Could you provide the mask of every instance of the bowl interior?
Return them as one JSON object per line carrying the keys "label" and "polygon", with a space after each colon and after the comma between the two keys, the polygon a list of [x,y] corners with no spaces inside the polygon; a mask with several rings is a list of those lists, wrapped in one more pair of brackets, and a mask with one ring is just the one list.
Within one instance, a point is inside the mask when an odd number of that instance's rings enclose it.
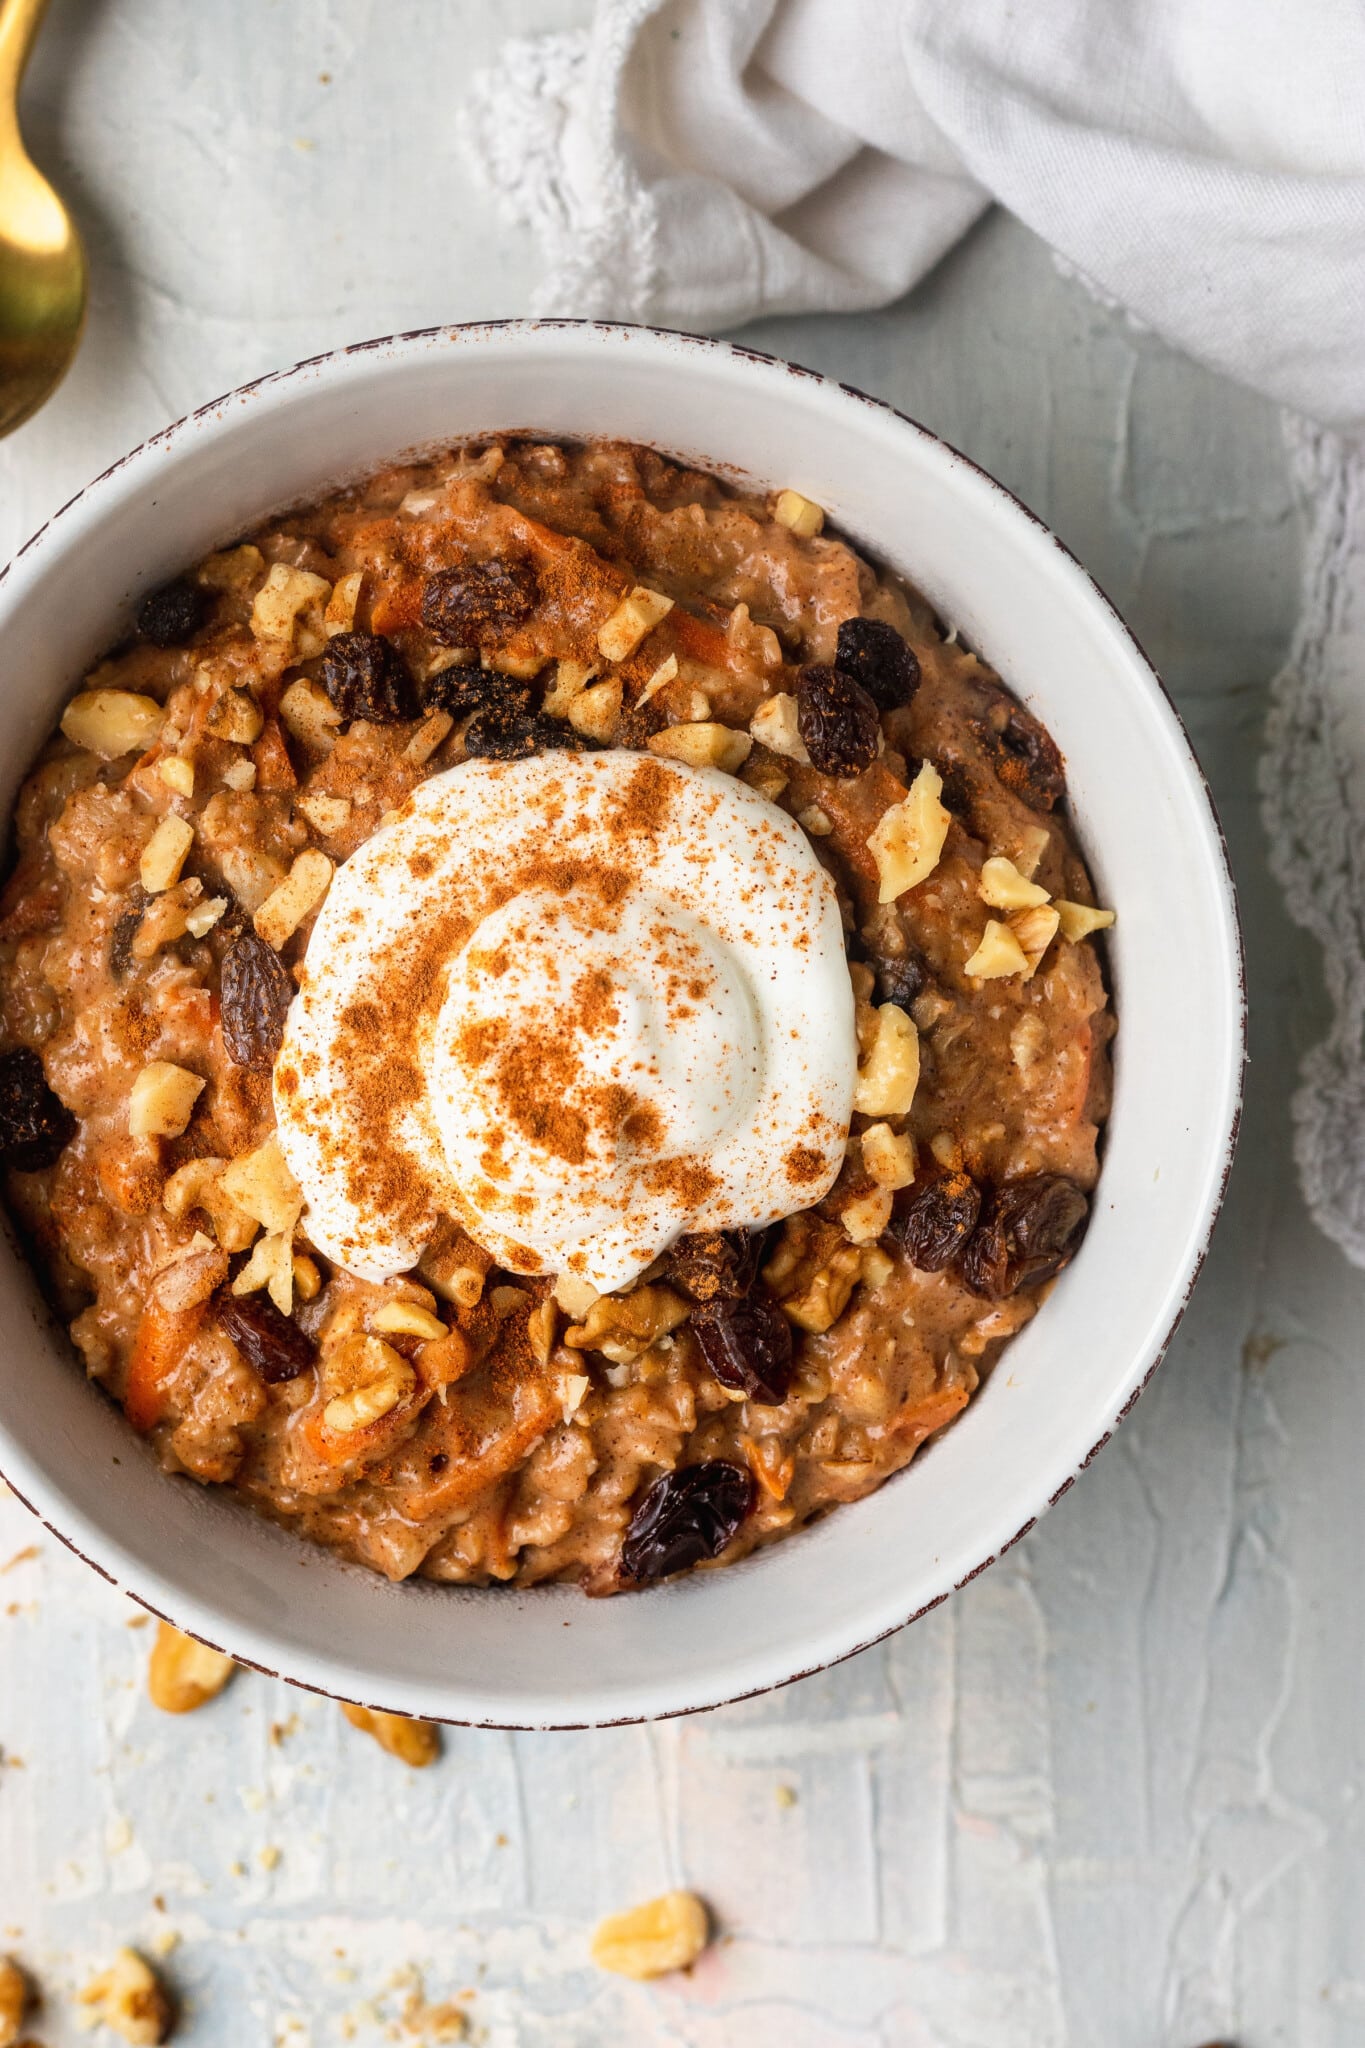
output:
{"label": "bowl interior", "polygon": [[815,497],[859,545],[910,577],[1045,721],[1067,757],[1072,805],[1100,897],[1120,912],[1109,956],[1121,1019],[1114,1109],[1090,1235],[1081,1255],[960,1421],[875,1496],[738,1566],[626,1598],[591,1603],[569,1588],[493,1594],[383,1582],[270,1527],[221,1494],[164,1477],[106,1400],[85,1383],[20,1257],[0,1254],[0,1469],[55,1529],[132,1594],[226,1650],[306,1684],[402,1711],[503,1725],[573,1725],[696,1708],[773,1684],[847,1653],[912,1616],[994,1558],[1069,1481],[1142,1384],[1182,1308],[1222,1190],[1239,1093],[1242,1051],[1239,955],[1230,884],[1212,807],[1179,724],[1132,640],[1090,581],[1046,530],[969,462],[891,411],[807,373],[713,343],[635,330],[552,324],[447,330],[347,351],[229,396],[148,444],[71,504],[0,580],[0,797],[6,807],[84,665],[114,638],[140,592],[269,512],[409,450],[497,428],[628,438]]}

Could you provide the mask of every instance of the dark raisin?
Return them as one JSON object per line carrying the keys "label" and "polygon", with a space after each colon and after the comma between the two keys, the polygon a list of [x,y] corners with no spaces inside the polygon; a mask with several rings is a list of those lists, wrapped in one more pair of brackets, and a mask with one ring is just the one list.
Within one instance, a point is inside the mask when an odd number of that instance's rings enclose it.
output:
{"label": "dark raisin", "polygon": [[974,1292],[997,1300],[1052,1277],[1070,1260],[1083,1238],[1089,1215],[1088,1197],[1071,1181],[1060,1175],[1040,1174],[1005,1183],[995,1190],[984,1207],[982,1218],[959,1263],[963,1278]]}
{"label": "dark raisin", "polygon": [[53,1165],[77,1131],[77,1120],[48,1085],[41,1057],[31,1048],[19,1047],[0,1056],[0,1155],[5,1163],[22,1171],[35,1171]]}
{"label": "dark raisin", "polygon": [[677,1240],[668,1255],[669,1279],[695,1301],[703,1304],[717,1299],[736,1300],[747,1294],[755,1281],[765,1233],[738,1229],[685,1235]]}
{"label": "dark raisin", "polygon": [[422,704],[426,711],[443,710],[458,718],[480,710],[513,704],[525,712],[531,709],[532,693],[529,684],[477,666],[462,665],[441,671],[427,678],[421,686]]}
{"label": "dark raisin", "polygon": [[110,944],[110,970],[116,980],[124,979],[133,965],[132,945],[145,913],[145,905],[140,904],[120,914],[114,926]]}
{"label": "dark raisin", "polygon": [[778,1305],[764,1289],[757,1289],[737,1300],[718,1298],[694,1308],[690,1322],[706,1363],[720,1384],[770,1406],[782,1403],[790,1389],[794,1368],[792,1330]]}
{"label": "dark raisin", "polygon": [[221,1022],[224,1042],[230,1058],[237,1064],[262,1071],[271,1070],[282,1040],[287,1011],[296,991],[294,981],[275,950],[253,930],[246,929],[234,940],[223,956],[221,972]]}
{"label": "dark raisin", "polygon": [[917,948],[909,946],[905,954],[897,956],[879,955],[876,959],[876,991],[879,1002],[895,1004],[907,1010],[929,983],[931,977],[927,961]]}
{"label": "dark raisin", "polygon": [[860,684],[837,668],[812,665],[801,669],[797,684],[798,730],[813,765],[820,772],[842,779],[850,779],[862,773],[876,759],[880,727],[877,706]]}
{"label": "dark raisin", "polygon": [[246,1361],[264,1382],[273,1385],[293,1380],[314,1365],[316,1347],[295,1322],[282,1314],[268,1296],[257,1292],[236,1298],[225,1286],[213,1297],[218,1323]]}
{"label": "dark raisin", "polygon": [[888,1235],[901,1247],[911,1264],[926,1272],[940,1272],[962,1253],[976,1228],[982,1204],[981,1190],[967,1173],[954,1171],[913,1187],[896,1196]]}
{"label": "dark raisin", "polygon": [[977,730],[992,756],[996,774],[1002,785],[1036,811],[1050,811],[1066,794],[1063,756],[1041,723],[1021,706],[1003,699],[989,719],[977,722]]}
{"label": "dark raisin", "polygon": [[156,646],[164,648],[183,643],[195,633],[206,618],[209,606],[207,594],[183,579],[176,579],[147,594],[137,612],[138,631]]}
{"label": "dark raisin", "polygon": [[583,741],[572,729],[553,718],[529,712],[519,700],[489,708],[473,718],[464,732],[464,744],[467,755],[500,760],[524,758],[542,750],[583,751]]}
{"label": "dark raisin", "polygon": [[321,680],[332,703],[345,719],[363,719],[376,723],[393,723],[415,718],[418,709],[414,679],[400,651],[392,642],[372,633],[344,632],[332,637],[321,660]]}
{"label": "dark raisin", "polygon": [[717,1556],[728,1544],[753,1505],[754,1482],[748,1470],[725,1460],[711,1460],[667,1473],[646,1490],[635,1509],[621,1551],[621,1574],[634,1583],[653,1581]]}
{"label": "dark raisin", "polygon": [[421,622],[438,641],[450,646],[479,645],[522,622],[532,612],[540,594],[535,567],[528,559],[497,559],[439,571],[426,578],[421,601]]}
{"label": "dark raisin", "polygon": [[842,622],[837,636],[836,667],[859,683],[881,711],[888,712],[911,702],[922,676],[917,656],[896,629],[883,621],[853,617]]}

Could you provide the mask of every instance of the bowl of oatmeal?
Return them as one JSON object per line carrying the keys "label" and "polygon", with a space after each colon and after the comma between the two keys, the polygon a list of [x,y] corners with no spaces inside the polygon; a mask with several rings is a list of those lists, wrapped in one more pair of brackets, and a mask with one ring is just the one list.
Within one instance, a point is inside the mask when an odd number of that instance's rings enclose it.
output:
{"label": "bowl of oatmeal", "polygon": [[11,851],[0,915],[0,1122],[11,1245],[0,1272],[0,1471],[54,1530],[142,1602],[240,1659],[377,1707],[488,1724],[572,1725],[683,1711],[780,1683],[897,1628],[989,1563],[1069,1484],[1155,1368],[1204,1253],[1229,1161],[1241,1084],[1242,1008],[1236,912],[1216,818],[1181,726],[1135,643],[1082,570],[1028,513],[964,458],[888,408],[786,365],[692,337],[574,323],[507,324],[413,335],[330,356],[231,395],[149,442],[68,505],[0,579]]}

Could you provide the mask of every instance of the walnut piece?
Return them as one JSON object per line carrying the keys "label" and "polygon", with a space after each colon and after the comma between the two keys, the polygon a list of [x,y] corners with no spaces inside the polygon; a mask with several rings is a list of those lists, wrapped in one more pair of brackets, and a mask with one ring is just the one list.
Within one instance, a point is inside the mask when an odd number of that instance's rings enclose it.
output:
{"label": "walnut piece", "polygon": [[343,718],[320,684],[300,678],[291,683],[280,699],[279,716],[289,734],[300,743],[321,749],[328,749],[336,738]]}
{"label": "walnut piece", "polygon": [[24,2017],[30,2003],[30,1986],[27,1978],[13,1959],[0,1957],[0,2048],[17,2048]]}
{"label": "walnut piece", "polygon": [[112,689],[96,689],[79,694],[68,703],[60,721],[63,734],[76,745],[105,759],[115,759],[130,752],[142,753],[155,742],[166,719],[164,708],[148,695]]}
{"label": "walnut piece", "polygon": [[894,1004],[884,1004],[876,1010],[876,1029],[872,1043],[860,1065],[855,1085],[854,1108],[859,1113],[877,1117],[906,1114],[911,1107],[919,1080],[920,1062],[918,1030],[909,1015]]}
{"label": "walnut piece", "polygon": [[221,1693],[236,1667],[231,1658],[185,1634],[160,1620],[148,1670],[148,1692],[153,1704],[161,1710],[176,1715],[196,1710]]}
{"label": "walnut piece", "polygon": [[332,584],[312,572],[275,561],[254,598],[250,626],[255,640],[302,662],[323,653],[328,638],[323,624],[325,609],[332,595]]}
{"label": "walnut piece", "polygon": [[733,774],[747,759],[753,745],[752,736],[716,722],[702,721],[669,726],[654,735],[646,742],[651,752],[696,767],[710,767]]}
{"label": "walnut piece", "polygon": [[982,980],[1014,976],[1028,972],[1028,959],[1018,939],[1007,923],[988,919],[977,948],[964,964],[964,973]]}
{"label": "walnut piece", "polygon": [[799,735],[796,698],[789,693],[779,692],[760,705],[751,718],[749,730],[753,738],[772,752],[809,766],[810,755]]}
{"label": "walnut piece", "polygon": [[254,915],[253,924],[258,934],[279,951],[305,918],[320,904],[330,885],[333,869],[331,860],[317,849],[309,848],[298,855],[285,878],[269,894]]}
{"label": "walnut piece", "polygon": [[328,1429],[342,1436],[366,1428],[412,1397],[416,1387],[416,1375],[410,1362],[381,1338],[356,1332],[348,1336],[325,1357],[321,1377],[324,1402],[321,1418]]}
{"label": "walnut piece", "polygon": [[192,1209],[199,1208],[208,1217],[221,1248],[230,1253],[241,1252],[249,1247],[259,1228],[257,1222],[235,1203],[221,1185],[221,1176],[228,1164],[223,1158],[208,1156],[191,1159],[174,1172],[166,1182],[162,1198],[166,1214],[179,1221]]}
{"label": "walnut piece", "polygon": [[941,802],[942,778],[931,762],[924,761],[904,799],[888,809],[867,841],[879,871],[879,903],[889,903],[927,878],[938,864],[951,822],[951,815]]}
{"label": "walnut piece", "polygon": [[623,690],[621,679],[617,676],[586,687],[573,698],[567,709],[567,719],[572,728],[585,737],[608,744],[615,734],[622,708]]}
{"label": "walnut piece", "polygon": [[593,1302],[580,1325],[570,1326],[564,1333],[563,1341],[570,1349],[598,1351],[615,1364],[629,1363],[643,1354],[651,1345],[680,1325],[689,1315],[689,1304],[667,1287],[647,1284],[636,1287],[624,1295],[602,1295]]}
{"label": "walnut piece", "polygon": [[257,1149],[240,1157],[224,1169],[221,1176],[221,1191],[241,1210],[270,1232],[292,1232],[302,1209],[302,1193],[285,1159],[276,1134],[272,1133]]}
{"label": "walnut piece", "polygon": [[168,2039],[173,2018],[169,2001],[151,1966],[130,1948],[119,1949],[110,1968],[92,1980],[78,1993],[79,2004],[90,2008],[90,2024],[102,2024],[135,2048],[154,2048]]}
{"label": "walnut piece", "polygon": [[647,1980],[690,1967],[706,1948],[710,1933],[708,1912],[702,1901],[692,1892],[676,1890],[599,1922],[591,1941],[591,1957],[600,1969],[639,1980]]}
{"label": "walnut piece", "polygon": [[879,1187],[895,1190],[909,1186],[914,1179],[916,1167],[914,1144],[909,1134],[893,1132],[887,1123],[874,1123],[861,1134],[861,1153],[864,1167]]}
{"label": "walnut piece", "polygon": [[1003,856],[994,856],[983,862],[978,887],[979,896],[990,906],[1008,911],[1042,905],[1048,902],[1047,891],[1023,875],[1011,860]]}
{"label": "walnut piece", "polygon": [[194,829],[186,820],[172,813],[162,818],[142,852],[139,871],[142,887],[148,894],[155,894],[173,887],[179,879],[182,867],[194,840]]}
{"label": "walnut piece", "polygon": [[342,1702],[342,1713],[352,1726],[372,1736],[385,1751],[415,1769],[426,1768],[441,1754],[440,1730],[433,1724],[393,1713]]}
{"label": "walnut piece", "polygon": [[608,661],[617,662],[625,661],[673,608],[674,599],[642,586],[635,586],[601,625],[597,637],[599,650]]}
{"label": "walnut piece", "polygon": [[143,1068],[133,1081],[129,1104],[129,1133],[135,1137],[178,1137],[189,1124],[197,1099],[206,1084],[202,1078],[171,1062],[153,1061]]}
{"label": "walnut piece", "polygon": [[1115,912],[1099,909],[1057,897],[1052,905],[1058,914],[1062,936],[1075,944],[1097,930],[1107,929],[1115,923]]}
{"label": "walnut piece", "polygon": [[789,529],[799,537],[810,538],[820,534],[826,517],[823,508],[815,501],[788,487],[779,493],[773,508],[773,516],[777,523]]}
{"label": "walnut piece", "polygon": [[1023,976],[1025,980],[1031,979],[1059,928],[1060,916],[1054,905],[1044,904],[1015,911],[1009,917],[1008,924],[1024,954],[1027,963]]}

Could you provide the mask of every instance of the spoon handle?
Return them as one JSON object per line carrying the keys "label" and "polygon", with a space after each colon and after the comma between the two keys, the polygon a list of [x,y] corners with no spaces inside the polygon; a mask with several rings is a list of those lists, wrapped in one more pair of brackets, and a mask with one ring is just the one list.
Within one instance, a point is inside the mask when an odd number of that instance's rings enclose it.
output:
{"label": "spoon handle", "polygon": [[0,0],[0,121],[8,125],[17,122],[17,96],[20,82],[48,0]]}

